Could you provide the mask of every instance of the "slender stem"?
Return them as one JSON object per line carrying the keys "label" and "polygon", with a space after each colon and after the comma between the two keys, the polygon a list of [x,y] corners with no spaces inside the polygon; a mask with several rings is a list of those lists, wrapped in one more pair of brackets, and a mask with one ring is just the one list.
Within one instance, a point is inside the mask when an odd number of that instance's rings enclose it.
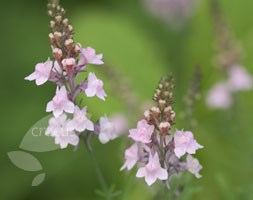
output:
{"label": "slender stem", "polygon": [[103,191],[107,191],[108,189],[108,187],[104,177],[100,168],[98,164],[94,154],[92,150],[91,150],[86,142],[85,141],[85,146],[86,148],[91,161],[94,168],[94,170],[96,174],[98,180]]}

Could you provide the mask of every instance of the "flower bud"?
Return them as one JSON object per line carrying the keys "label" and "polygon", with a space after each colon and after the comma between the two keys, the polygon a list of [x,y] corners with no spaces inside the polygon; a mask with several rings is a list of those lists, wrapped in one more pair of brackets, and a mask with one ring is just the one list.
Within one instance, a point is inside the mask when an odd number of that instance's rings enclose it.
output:
{"label": "flower bud", "polygon": [[59,15],[55,17],[56,22],[59,23],[62,21],[62,16]]}
{"label": "flower bud", "polygon": [[62,37],[62,33],[60,32],[54,32],[54,34],[56,41],[60,41],[61,37]]}
{"label": "flower bud", "polygon": [[173,111],[172,110],[170,116],[171,120],[174,120],[176,115],[177,114]]}
{"label": "flower bud", "polygon": [[144,116],[147,121],[150,119],[150,113],[151,115],[150,110],[146,110],[144,113]]}
{"label": "flower bud", "polygon": [[69,22],[69,21],[66,17],[63,21],[64,26],[68,26]]}
{"label": "flower bud", "polygon": [[65,67],[69,66],[73,66],[77,63],[76,62],[74,58],[66,58],[68,59],[64,59],[62,62],[63,66]]}
{"label": "flower bud", "polygon": [[50,21],[50,28],[54,29],[56,24],[55,21]]}
{"label": "flower bud", "polygon": [[71,49],[72,48],[73,40],[71,39],[67,39],[64,44],[66,44],[64,45],[68,48],[66,49]]}
{"label": "flower bud", "polygon": [[80,53],[82,46],[80,43],[77,43],[75,46],[75,51],[78,55]]}
{"label": "flower bud", "polygon": [[153,119],[157,119],[159,117],[160,113],[161,113],[159,108],[157,107],[152,107],[151,110],[151,115],[152,113],[151,118]]}
{"label": "flower bud", "polygon": [[56,60],[60,60],[62,58],[62,54],[63,54],[61,49],[57,48],[54,48],[53,51],[54,57],[55,55]]}
{"label": "flower bud", "polygon": [[71,32],[73,31],[73,27],[71,25],[67,25],[69,26],[67,27],[70,33]]}
{"label": "flower bud", "polygon": [[48,14],[51,18],[53,14],[51,10],[49,10],[48,13]]}
{"label": "flower bud", "polygon": [[169,122],[162,122],[159,124],[159,128],[160,130],[162,135],[167,135],[168,133],[168,131],[171,126]]}
{"label": "flower bud", "polygon": [[160,99],[158,103],[160,110],[163,110],[165,106],[166,102],[165,100]]}

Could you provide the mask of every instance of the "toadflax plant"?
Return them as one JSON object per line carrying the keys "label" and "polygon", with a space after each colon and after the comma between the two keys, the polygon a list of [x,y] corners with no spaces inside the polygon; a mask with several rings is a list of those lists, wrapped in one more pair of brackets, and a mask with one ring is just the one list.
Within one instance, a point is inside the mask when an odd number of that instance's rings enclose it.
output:
{"label": "toadflax plant", "polygon": [[197,159],[190,154],[195,154],[198,149],[203,148],[194,138],[192,131],[177,130],[173,131],[172,127],[175,123],[175,113],[172,107],[173,101],[173,91],[174,85],[172,77],[166,77],[161,79],[155,92],[153,99],[158,105],[144,112],[144,118],[137,123],[137,128],[129,130],[129,136],[135,143],[125,151],[125,162],[121,169],[122,170],[126,169],[130,170],[138,163],[138,169],[136,177],[141,178],[145,178],[146,183],[150,186],[158,180],[164,181],[169,188],[169,180],[172,175],[181,172],[188,170],[198,178],[202,177],[199,173],[202,167]]}
{"label": "toadflax plant", "polygon": [[[118,134],[117,130],[111,121],[105,116],[101,117],[97,124],[92,122],[89,118],[87,112],[87,107],[81,108],[78,104],[76,98],[78,94],[83,93],[88,97],[92,97],[97,96],[100,100],[105,100],[106,94],[103,88],[103,81],[97,78],[94,72],[87,72],[89,64],[97,65],[101,65],[105,63],[102,60],[103,54],[96,54],[96,51],[91,47],[82,48],[81,43],[75,43],[73,39],[73,28],[69,21],[65,16],[65,11],[59,4],[59,0],[52,0],[52,2],[48,4],[48,13],[51,18],[50,27],[52,31],[49,35],[50,43],[53,55],[53,59],[48,58],[45,62],[39,63],[35,66],[35,71],[24,79],[31,81],[35,80],[36,85],[41,85],[48,81],[53,82],[56,86],[56,93],[52,100],[46,105],[46,112],[52,112],[53,116],[49,121],[49,125],[45,133],[50,136],[54,137],[55,143],[60,145],[61,148],[66,148],[69,144],[74,146],[78,145],[81,133],[85,131],[89,134],[98,134],[99,140],[103,143],[105,143],[112,139],[116,138]],[[80,82],[77,81],[77,77],[84,72],[88,76]]]}

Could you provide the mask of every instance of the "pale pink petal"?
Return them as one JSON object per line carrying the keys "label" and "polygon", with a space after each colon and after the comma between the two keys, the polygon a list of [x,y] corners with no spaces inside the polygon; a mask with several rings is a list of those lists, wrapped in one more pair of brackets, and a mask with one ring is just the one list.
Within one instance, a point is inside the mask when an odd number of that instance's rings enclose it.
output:
{"label": "pale pink petal", "polygon": [[25,80],[27,80],[32,81],[36,79],[36,72],[33,72],[33,73],[26,77],[25,76]]}

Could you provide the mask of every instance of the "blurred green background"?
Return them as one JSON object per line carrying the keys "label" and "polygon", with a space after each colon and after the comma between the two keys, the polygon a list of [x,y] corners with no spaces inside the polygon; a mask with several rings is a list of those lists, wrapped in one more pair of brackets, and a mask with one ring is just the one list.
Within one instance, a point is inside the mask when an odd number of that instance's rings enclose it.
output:
{"label": "blurred green background", "polygon": [[[38,187],[31,187],[31,182],[38,172],[29,172],[19,169],[11,163],[7,155],[8,152],[19,150],[19,146],[25,134],[33,124],[46,115],[46,103],[53,97],[56,87],[51,83],[38,87],[33,83],[24,81],[24,77],[32,72],[36,63],[46,60],[51,54],[48,38],[49,30],[48,26],[49,18],[46,14],[46,1],[38,0],[1,0],[1,30],[0,34],[1,46],[1,114],[0,165],[0,199],[7,200],[58,199],[65,200],[69,199],[78,200],[96,200],[101,198],[95,194],[95,190],[99,188],[92,165],[83,145],[76,151],[71,148],[44,153],[32,153],[41,163],[46,174],[46,180]],[[174,75],[176,81],[175,100],[175,111],[179,114],[184,108],[183,99],[196,64],[200,65],[203,72],[202,90],[203,96],[212,85],[223,77],[214,66],[213,59],[215,55],[214,44],[214,32],[209,11],[209,2],[205,0],[200,1],[193,16],[181,31],[174,30],[164,23],[150,15],[143,7],[141,1],[133,0],[124,1],[116,0],[62,0],[62,5],[67,9],[67,16],[73,24],[76,34],[74,39],[85,46],[90,45],[98,51],[103,53],[105,62],[117,70],[130,84],[133,92],[137,98],[136,106],[140,108],[146,102],[150,101],[157,83],[160,77],[170,73]],[[186,187],[190,191],[186,199],[225,200],[242,199],[253,200],[253,145],[252,124],[253,96],[251,91],[236,94],[235,103],[230,111],[212,111],[207,108],[203,97],[196,107],[195,117],[199,123],[193,130],[199,143],[206,147],[199,151],[197,156],[203,166],[202,179],[191,178],[187,183]],[[120,138],[105,145],[100,144],[95,138],[92,142],[97,160],[108,182],[115,185],[117,190],[121,190],[122,194],[115,199],[125,200],[147,200],[152,199],[154,189],[149,188],[142,179],[136,179],[132,173],[118,172],[123,162],[124,138]],[[244,52],[243,63],[249,72],[253,73],[253,23],[252,12],[253,4],[251,0],[238,1],[220,0],[222,9],[237,39],[241,41]],[[103,78],[108,97],[106,102],[94,100],[88,102],[89,109],[95,119],[104,114],[121,113],[127,113],[126,107],[109,86],[111,80],[104,78]],[[131,127],[135,127],[135,121],[143,114],[137,110],[131,121]],[[186,127],[185,122],[178,118],[176,127],[180,129]],[[97,70],[99,77],[104,76]]]}

